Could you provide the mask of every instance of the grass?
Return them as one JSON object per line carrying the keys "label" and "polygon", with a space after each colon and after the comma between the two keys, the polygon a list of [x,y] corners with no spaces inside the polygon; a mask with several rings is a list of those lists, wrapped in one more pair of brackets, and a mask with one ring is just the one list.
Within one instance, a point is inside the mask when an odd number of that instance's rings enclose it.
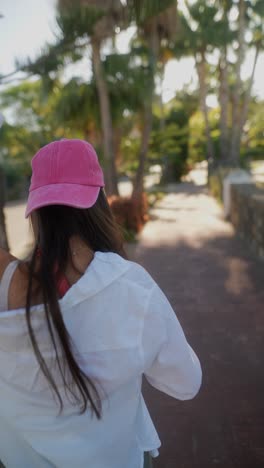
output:
{"label": "grass", "polygon": [[163,190],[162,192],[159,188],[153,188],[147,192],[146,191],[149,205],[150,209],[151,208],[159,201],[163,199],[166,194]]}
{"label": "grass", "polygon": [[138,242],[137,233],[130,229],[123,229],[123,235],[125,242],[130,243],[134,243]]}

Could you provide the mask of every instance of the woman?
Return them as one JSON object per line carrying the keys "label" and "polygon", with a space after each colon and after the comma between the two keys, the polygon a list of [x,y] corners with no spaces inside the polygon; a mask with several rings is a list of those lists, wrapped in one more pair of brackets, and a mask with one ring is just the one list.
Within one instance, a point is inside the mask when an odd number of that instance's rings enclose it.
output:
{"label": "woman", "polygon": [[89,143],[79,140],[59,140],[51,143],[39,150],[32,161],[32,176],[26,212],[31,220],[36,244],[29,262],[21,262],[2,250],[0,255],[0,431],[3,436],[0,448],[0,457],[8,468],[44,466],[86,468],[142,468],[145,459],[145,466],[150,466],[150,455],[157,456],[160,442],[141,393],[141,383],[143,373],[151,385],[173,397],[183,400],[193,398],[199,390],[201,379],[201,370],[198,358],[187,342],[180,325],[167,299],[152,278],[140,265],[126,260],[122,245],[122,239],[114,221],[105,196],[103,174],[93,147]]}

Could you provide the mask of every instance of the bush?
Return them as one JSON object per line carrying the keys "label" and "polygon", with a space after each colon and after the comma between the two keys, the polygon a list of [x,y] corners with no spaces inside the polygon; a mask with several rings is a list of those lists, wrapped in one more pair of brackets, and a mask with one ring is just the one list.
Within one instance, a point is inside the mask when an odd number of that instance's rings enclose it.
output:
{"label": "bush", "polygon": [[163,170],[161,179],[161,183],[179,182],[182,176],[186,174],[187,170],[188,142],[188,128],[186,125],[181,127],[176,123],[170,122],[166,124],[165,128],[161,130],[159,129],[152,132],[150,144],[150,156],[158,161],[158,157],[162,157],[162,162]]}
{"label": "bush", "polygon": [[19,165],[16,166],[11,164],[6,164],[3,166],[4,174],[5,186],[4,188],[6,200],[8,201],[24,199],[27,195],[28,183],[27,177],[23,173]]}
{"label": "bush", "polygon": [[133,240],[133,233],[139,233],[149,218],[148,213],[148,201],[147,197],[144,192],[141,196],[133,198],[127,197],[112,196],[107,199],[109,203],[112,211],[117,222],[121,227],[123,229],[126,240]]}

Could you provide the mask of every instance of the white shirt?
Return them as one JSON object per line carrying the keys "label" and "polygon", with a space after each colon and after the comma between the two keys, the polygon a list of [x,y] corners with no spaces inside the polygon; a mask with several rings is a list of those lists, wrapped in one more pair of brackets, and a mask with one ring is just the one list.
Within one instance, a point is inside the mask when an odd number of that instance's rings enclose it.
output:
{"label": "white shirt", "polygon": [[[143,372],[151,385],[173,397],[182,400],[194,398],[201,384],[201,368],[197,356],[188,344],[176,316],[164,294],[144,268],[113,253],[96,252],[93,260],[82,277],[74,284],[60,301],[60,305],[64,320],[75,347],[75,355],[81,368],[97,384],[102,400],[102,419],[91,418],[90,409],[80,416],[65,396],[63,413],[58,417],[58,408],[46,379],[40,370],[29,340],[24,309],[0,312],[0,459],[10,468],[30,468],[54,466],[64,468],[143,468],[143,451],[151,451],[153,456],[157,456],[160,442],[141,393],[141,385]],[[54,362],[54,352],[45,323],[43,305],[32,307],[33,324],[41,351],[54,373],[58,387],[64,389]],[[2,434],[9,434],[9,437],[2,438]],[[36,464],[35,457],[41,456]]]}

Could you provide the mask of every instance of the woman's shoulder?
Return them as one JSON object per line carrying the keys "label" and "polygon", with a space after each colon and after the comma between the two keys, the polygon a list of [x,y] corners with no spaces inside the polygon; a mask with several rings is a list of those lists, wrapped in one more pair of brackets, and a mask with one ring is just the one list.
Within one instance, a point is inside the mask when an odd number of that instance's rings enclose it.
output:
{"label": "woman's shoulder", "polygon": [[146,269],[139,263],[136,261],[129,258],[124,257],[119,254],[112,252],[106,252],[96,251],[95,254],[96,258],[100,260],[101,262],[110,264],[114,267],[120,268],[126,271],[134,271],[145,275],[150,276]]}
{"label": "woman's shoulder", "polygon": [[16,258],[7,251],[4,249],[0,248],[0,281],[6,268],[11,261],[17,260]]}
{"label": "woman's shoulder", "polygon": [[[113,279],[115,275],[118,282],[123,281],[133,283],[138,286],[143,287],[147,289],[151,289],[155,283],[155,281],[152,277],[150,273],[139,263],[133,260],[125,258],[115,253],[108,252],[104,253],[98,251],[96,255],[99,264],[103,264],[103,271],[107,276],[107,270],[111,271],[111,275]],[[108,265],[108,268],[105,266]]]}

